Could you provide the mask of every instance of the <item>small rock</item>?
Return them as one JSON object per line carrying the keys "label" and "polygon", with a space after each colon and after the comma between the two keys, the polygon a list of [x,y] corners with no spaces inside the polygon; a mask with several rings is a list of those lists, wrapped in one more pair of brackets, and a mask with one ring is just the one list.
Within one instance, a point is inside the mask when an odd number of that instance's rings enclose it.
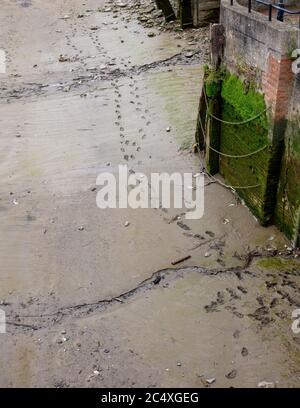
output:
{"label": "small rock", "polygon": [[258,383],[258,387],[261,388],[275,388],[275,384],[272,382],[264,381],[262,381]]}
{"label": "small rock", "polygon": [[191,52],[188,52],[185,54],[186,58],[189,58],[193,57],[194,53],[190,51]]}
{"label": "small rock", "polygon": [[206,383],[210,385],[213,384],[216,380],[216,378],[208,378],[210,379],[205,379]]}
{"label": "small rock", "polygon": [[243,347],[241,353],[243,357],[248,356],[249,353],[247,348],[245,347]]}
{"label": "small rock", "polygon": [[128,227],[130,224],[127,220],[124,224],[125,227]]}
{"label": "small rock", "polygon": [[80,231],[83,231],[85,229],[83,228],[85,227],[82,226],[78,227],[79,232]]}
{"label": "small rock", "polygon": [[230,371],[229,373],[224,376],[229,379],[234,379],[237,375],[237,370],[233,369],[235,370]]}

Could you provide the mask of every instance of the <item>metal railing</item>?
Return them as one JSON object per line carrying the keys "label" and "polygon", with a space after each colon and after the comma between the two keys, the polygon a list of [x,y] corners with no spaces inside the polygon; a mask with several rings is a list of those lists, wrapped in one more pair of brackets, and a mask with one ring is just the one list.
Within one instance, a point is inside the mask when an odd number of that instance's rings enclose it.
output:
{"label": "metal railing", "polygon": [[[284,0],[279,0],[278,4],[273,4],[266,1],[260,0],[248,0],[248,12],[251,13],[252,9],[252,1],[266,6],[268,9],[268,17],[269,21],[272,21],[273,13],[273,9],[277,10],[277,20],[283,22],[284,20],[284,16],[285,14],[292,15],[299,15],[299,21],[298,26],[300,29],[300,10],[290,10],[285,8],[284,5]],[[230,0],[231,4],[232,6],[233,4],[233,0]]]}

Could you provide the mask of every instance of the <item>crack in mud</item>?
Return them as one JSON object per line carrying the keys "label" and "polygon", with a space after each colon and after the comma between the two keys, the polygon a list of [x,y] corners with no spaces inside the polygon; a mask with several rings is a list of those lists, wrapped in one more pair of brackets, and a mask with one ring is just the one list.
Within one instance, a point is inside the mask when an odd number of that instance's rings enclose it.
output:
{"label": "crack in mud", "polygon": [[[148,278],[139,283],[138,285],[128,291],[122,293],[117,296],[110,298],[88,303],[84,303],[61,307],[56,311],[52,313],[36,315],[22,315],[16,314],[7,321],[7,324],[21,330],[39,330],[60,323],[66,318],[80,318],[95,313],[101,313],[114,306],[118,306],[126,304],[128,300],[136,297],[139,293],[148,291],[157,288],[162,282],[166,285],[168,281],[180,278],[187,272],[195,272],[207,276],[215,276],[221,274],[234,274],[239,280],[243,280],[243,274],[254,278],[256,274],[248,270],[255,258],[267,258],[274,257],[274,253],[266,252],[252,251],[240,258],[244,259],[244,265],[235,267],[231,267],[224,269],[219,269],[215,268],[211,269],[197,266],[190,266],[174,268],[166,268],[155,272]],[[23,323],[24,319],[33,319],[30,321]],[[290,258],[288,255],[286,258]]]}
{"label": "crack in mud", "polygon": [[188,50],[183,50],[179,53],[175,54],[168,58],[125,69],[116,68],[112,69],[100,69],[95,68],[90,74],[83,73],[67,81],[61,81],[57,80],[54,84],[50,83],[47,84],[31,82],[21,84],[17,87],[12,89],[0,83],[0,89],[1,91],[0,100],[12,98],[13,99],[19,99],[29,97],[33,95],[37,96],[44,95],[52,90],[64,92],[82,88],[86,85],[96,85],[102,81],[107,81],[120,78],[126,78],[134,75],[138,75],[158,69],[172,66],[201,64],[206,62],[205,58],[202,54],[202,49],[193,50],[193,55],[187,58],[185,55]]}

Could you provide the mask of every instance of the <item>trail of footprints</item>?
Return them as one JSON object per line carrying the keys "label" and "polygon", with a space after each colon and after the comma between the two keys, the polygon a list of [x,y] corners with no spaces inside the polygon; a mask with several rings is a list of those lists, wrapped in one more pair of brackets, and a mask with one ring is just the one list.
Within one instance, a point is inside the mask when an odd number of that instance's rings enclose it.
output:
{"label": "trail of footprints", "polygon": [[[124,163],[131,164],[130,172],[134,173],[133,165],[138,165],[142,164],[141,156],[142,148],[142,142],[147,136],[147,130],[151,123],[148,110],[143,104],[137,81],[133,76],[129,76],[129,94],[130,104],[136,115],[140,120],[135,121],[140,125],[135,129],[126,130],[122,114],[122,105],[128,101],[126,95],[126,102],[122,100],[122,89],[117,78],[111,81],[114,92],[115,125],[118,129],[119,135],[120,150]],[[84,25],[80,27],[80,31],[87,35],[92,42],[96,50],[96,54],[100,55],[109,61],[108,65],[115,65],[125,69],[133,67],[132,62],[128,59],[122,58],[118,59],[114,57],[110,57],[107,50],[101,44],[98,32],[89,30]],[[84,67],[87,67],[87,64],[82,56],[83,51],[71,40],[76,36],[77,27],[72,24],[71,33],[65,35],[68,46],[72,48],[74,52],[74,58],[80,59]]]}
{"label": "trail of footprints", "polygon": [[[120,149],[124,162],[132,162],[139,165],[142,164],[141,158],[142,146],[142,142],[147,136],[147,128],[152,122],[147,118],[149,111],[144,107],[141,101],[137,80],[131,76],[129,84],[129,95],[130,103],[135,111],[136,115],[143,121],[138,121],[141,125],[134,130],[127,131],[122,115],[122,95],[122,91],[118,79],[111,81],[111,84],[114,89],[115,115],[115,126],[118,127],[120,141]],[[121,58],[120,65],[126,67],[131,65],[131,61],[125,62],[123,58]],[[129,171],[134,172],[133,167]]]}

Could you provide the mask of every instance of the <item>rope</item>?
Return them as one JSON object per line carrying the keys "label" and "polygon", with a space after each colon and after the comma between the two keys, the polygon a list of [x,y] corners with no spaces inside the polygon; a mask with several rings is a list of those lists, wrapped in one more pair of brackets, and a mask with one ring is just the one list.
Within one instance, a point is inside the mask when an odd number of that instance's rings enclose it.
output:
{"label": "rope", "polygon": [[218,153],[220,155],[231,158],[245,158],[256,154],[264,150],[269,146],[267,145],[266,145],[261,148],[253,152],[247,154],[241,155],[232,155],[224,153],[221,152],[215,149],[211,146],[209,146],[210,149],[216,153]]}
{"label": "rope", "polygon": [[230,125],[241,125],[246,124],[258,118],[268,110],[270,108],[265,108],[263,111],[251,118],[247,119],[243,121],[237,122],[232,122],[226,121],[217,117],[211,113],[209,111],[208,103],[206,94],[205,85],[204,83],[203,87],[203,91],[208,114],[210,116],[216,120],[222,123]]}
{"label": "rope", "polygon": [[[252,185],[248,186],[231,186],[224,183],[217,179],[209,173],[210,172],[205,171],[206,174],[210,179],[224,187],[233,191],[243,189],[249,189],[256,188],[261,186],[261,184]],[[205,133],[204,131],[202,121],[200,116],[200,120],[199,120],[204,140],[205,140]],[[196,143],[198,153],[201,161],[202,159],[200,151],[200,147],[198,143]]]}

